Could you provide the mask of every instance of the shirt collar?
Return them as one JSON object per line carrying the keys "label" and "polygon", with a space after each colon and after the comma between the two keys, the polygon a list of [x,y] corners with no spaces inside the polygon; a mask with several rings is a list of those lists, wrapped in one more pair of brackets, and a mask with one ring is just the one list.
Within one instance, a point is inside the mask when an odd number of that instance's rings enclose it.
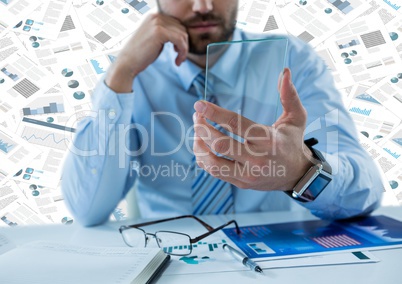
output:
{"label": "shirt collar", "polygon": [[[232,44],[215,64],[209,71],[216,77],[227,84],[232,87],[234,86],[236,82],[240,72],[239,68],[237,68],[238,64],[237,60],[240,56],[241,50],[241,44]],[[189,60],[185,60],[179,67],[173,63],[173,69],[177,74],[180,81],[183,87],[188,92],[193,81],[202,70],[202,69],[193,63]],[[169,43],[166,47],[169,54],[170,59],[174,62],[177,54],[174,50],[173,45]],[[237,29],[235,29],[232,41],[238,41],[242,39],[241,32]]]}

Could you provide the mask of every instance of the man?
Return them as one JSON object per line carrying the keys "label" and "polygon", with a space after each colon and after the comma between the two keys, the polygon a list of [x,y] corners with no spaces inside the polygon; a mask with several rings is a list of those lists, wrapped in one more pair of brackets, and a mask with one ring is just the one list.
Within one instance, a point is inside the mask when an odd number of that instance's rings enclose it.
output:
{"label": "man", "polygon": [[[93,109],[98,115],[82,120],[79,124],[72,152],[66,160],[62,185],[66,201],[78,221],[85,225],[103,223],[136,181],[138,185],[137,197],[142,217],[164,217],[168,215],[267,211],[308,209],[317,216],[330,219],[345,218],[370,212],[378,206],[382,189],[381,179],[372,160],[359,145],[353,123],[342,103],[331,77],[324,64],[307,45],[294,38],[289,38],[285,68],[278,82],[276,73],[268,79],[271,85],[277,85],[283,113],[271,121],[271,109],[266,109],[272,98],[261,90],[247,92],[247,98],[258,98],[257,103],[250,104],[248,99],[241,107],[241,115],[217,92],[217,104],[201,100],[195,93],[196,82],[206,65],[206,48],[209,43],[242,40],[252,37],[234,28],[238,1],[226,0],[159,0],[159,13],[148,16],[124,48],[93,95]],[[243,58],[236,58],[245,48],[232,46],[220,49],[211,55],[209,63],[215,81],[233,91],[234,97],[249,79],[258,78],[256,74],[244,74],[239,66]],[[194,162],[217,179],[204,181],[212,176],[199,177],[198,184],[220,184],[216,194],[229,194],[215,211],[196,211],[194,202],[195,188],[194,175],[200,174]],[[275,62],[277,47],[268,52],[267,68]],[[316,137],[319,142],[314,148],[307,146],[302,139]],[[318,171],[322,173],[317,179],[305,177]],[[211,204],[219,198],[204,199]],[[328,163],[324,159],[316,150],[320,150]],[[218,124],[223,131],[215,129]]]}

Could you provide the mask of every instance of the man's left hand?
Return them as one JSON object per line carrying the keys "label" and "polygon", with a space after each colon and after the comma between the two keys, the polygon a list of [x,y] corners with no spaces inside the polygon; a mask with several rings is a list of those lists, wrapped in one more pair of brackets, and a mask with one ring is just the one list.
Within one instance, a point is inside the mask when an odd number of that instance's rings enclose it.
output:
{"label": "man's left hand", "polygon": [[[310,150],[305,146],[303,137],[307,116],[306,110],[302,105],[291,79],[290,70],[286,68],[278,82],[278,88],[283,109],[283,113],[273,125],[269,126],[256,123],[234,112],[222,108],[206,101],[197,101],[194,107],[196,111],[193,117],[195,125],[195,139],[193,149],[199,166],[214,176],[231,183],[240,188],[262,190],[291,190],[312,164]],[[214,128],[206,119],[218,124],[226,130],[242,138],[240,142]]]}

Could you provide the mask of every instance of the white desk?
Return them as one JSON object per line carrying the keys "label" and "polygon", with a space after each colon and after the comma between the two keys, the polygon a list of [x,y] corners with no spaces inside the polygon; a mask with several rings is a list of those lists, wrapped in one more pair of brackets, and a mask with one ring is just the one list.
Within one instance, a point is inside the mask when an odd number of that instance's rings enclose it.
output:
{"label": "white desk", "polygon": [[[238,271],[232,272],[177,275],[162,275],[158,278],[157,283],[242,283],[307,283],[311,284],[350,283],[402,283],[401,271],[402,249],[391,249],[387,250],[374,251],[374,255],[382,261],[377,263],[325,266],[274,269],[264,270],[264,276],[251,271]],[[76,224],[68,226],[58,225],[37,226],[29,227],[0,228],[0,234],[5,235],[17,245],[21,245],[30,241],[39,240],[49,240],[79,245],[108,246],[125,246],[117,230],[120,225],[133,223],[133,220],[122,222],[111,222],[101,226],[89,228],[84,228]],[[301,215],[297,213],[286,212],[280,213],[237,214],[233,217],[242,226],[266,223],[273,223],[315,219],[311,214]],[[379,208],[373,215],[383,214],[402,221],[402,208],[396,207],[394,208]],[[220,225],[234,216],[206,216],[204,220],[214,226]]]}

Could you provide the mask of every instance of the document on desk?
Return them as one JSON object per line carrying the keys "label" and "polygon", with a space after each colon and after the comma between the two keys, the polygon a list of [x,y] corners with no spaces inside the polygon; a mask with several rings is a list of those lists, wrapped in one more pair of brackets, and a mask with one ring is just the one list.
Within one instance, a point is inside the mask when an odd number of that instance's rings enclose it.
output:
{"label": "document on desk", "polygon": [[[226,243],[235,246],[223,233],[218,234],[214,237],[209,237],[197,243],[193,250],[191,255],[187,256],[172,256],[172,260],[162,275],[173,275],[196,274],[221,272],[240,271],[249,271],[249,268],[244,266],[241,262],[234,258],[223,250],[222,246]],[[263,269],[293,267],[316,266],[342,264],[378,262],[377,258],[368,252],[347,252],[342,253],[305,257],[300,257],[288,259],[258,260],[255,262]]]}
{"label": "document on desk", "polygon": [[158,248],[141,248],[141,249],[125,247],[98,247],[80,246],[58,243],[41,241],[32,243],[26,245],[12,250],[0,256],[0,283],[28,283],[32,284],[41,283],[52,283],[54,284],[69,283],[81,284],[94,283],[100,284],[147,283],[166,263],[171,258]]}
{"label": "document on desk", "polygon": [[324,220],[315,220],[261,225],[240,227],[242,233],[239,237],[232,228],[223,230],[230,239],[244,252],[251,258],[255,260],[263,260],[298,257],[339,252],[349,252],[365,250],[383,249],[395,247],[402,247],[402,222],[385,216],[368,216],[368,217],[345,221],[332,222]]}

